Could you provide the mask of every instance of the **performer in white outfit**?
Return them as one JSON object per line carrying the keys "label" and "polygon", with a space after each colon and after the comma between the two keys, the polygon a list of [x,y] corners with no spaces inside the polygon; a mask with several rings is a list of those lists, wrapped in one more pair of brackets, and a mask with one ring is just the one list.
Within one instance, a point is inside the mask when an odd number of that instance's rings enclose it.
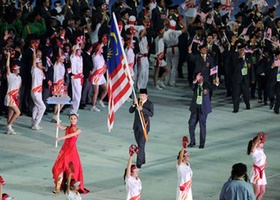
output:
{"label": "performer in white outfit", "polygon": [[125,175],[124,175],[126,187],[126,200],[140,200],[141,195],[142,185],[140,178],[138,176],[138,171],[139,173],[140,169],[138,169],[136,165],[132,165],[132,163],[133,153],[129,158],[128,160],[127,167],[125,171]]}
{"label": "performer in white outfit", "polygon": [[16,133],[12,127],[13,122],[15,121],[20,114],[20,111],[18,106],[19,100],[19,90],[21,86],[22,81],[20,75],[19,76],[20,71],[20,67],[17,65],[15,65],[10,68],[10,51],[6,51],[4,52],[7,57],[6,66],[6,71],[7,83],[8,87],[7,89],[7,93],[5,97],[5,104],[8,108],[7,119],[7,134],[16,134]]}
{"label": "performer in white outfit", "polygon": [[[155,40],[156,60],[156,65],[154,69],[154,87],[158,90],[163,90],[161,89],[165,87],[164,83],[165,77],[169,74],[170,70],[170,67],[169,67],[164,59],[164,52],[165,48],[163,39],[164,29],[160,29],[158,32],[158,35]],[[158,81],[158,78],[160,67],[162,67],[164,68],[164,72]]]}
{"label": "performer in white outfit", "polygon": [[253,160],[253,167],[250,174],[250,181],[253,185],[254,191],[256,198],[256,200],[260,200],[262,199],[264,194],[265,194],[265,190],[267,183],[265,171],[266,165],[266,155],[265,155],[263,147],[264,147],[264,143],[266,140],[266,134],[263,132],[259,132],[257,136],[252,140],[249,141],[247,149],[247,154],[252,156]]}
{"label": "performer in white outfit", "polygon": [[182,19],[180,20],[180,24],[183,28],[180,30],[175,30],[176,28],[176,21],[174,20],[170,20],[168,30],[164,32],[163,38],[166,48],[166,53],[165,53],[167,65],[171,67],[171,71],[166,78],[166,83],[170,85],[171,86],[175,86],[176,82],[177,73],[177,69],[179,60],[179,54],[178,41],[178,37],[187,30],[187,29]]}
{"label": "performer in white outfit", "polygon": [[70,109],[69,114],[77,114],[79,108],[81,97],[83,81],[83,59],[81,55],[81,51],[80,42],[77,43],[77,44],[73,46],[73,50],[71,56],[70,55],[71,66],[72,78],[71,76],[72,90],[72,105]]}
{"label": "performer in white outfit", "polygon": [[107,72],[106,63],[102,54],[103,52],[103,44],[101,44],[97,42],[93,44],[93,50],[94,54],[92,60],[93,58],[93,69],[90,75],[89,76],[89,80],[93,85],[94,89],[94,93],[92,101],[92,108],[89,110],[98,112],[101,110],[100,109],[96,107],[97,99],[97,98],[99,94],[99,87],[103,88],[102,89],[102,91],[100,95],[100,100],[97,102],[104,108],[105,106],[103,100],[107,94],[107,87],[106,80],[104,74]]}
{"label": "performer in white outfit", "polygon": [[[53,88],[55,91],[56,89],[55,93],[62,94],[64,91],[64,84],[65,68],[64,63],[65,59],[65,55],[63,54],[61,49],[59,49],[59,54],[57,58],[57,60],[54,65]],[[58,105],[55,105],[54,108],[54,113],[52,119],[55,122],[59,121],[58,120]],[[64,105],[62,103],[60,106],[60,110],[62,109]],[[58,90],[60,91],[57,91]]]}
{"label": "performer in white outfit", "polygon": [[140,51],[137,56],[137,74],[137,87],[138,91],[140,88],[147,88],[149,73],[149,67],[148,54],[149,48],[146,33],[147,35],[146,25],[147,27],[147,22],[143,22],[144,24],[144,28],[141,32],[140,30],[139,39],[139,49]]}
{"label": "performer in white outfit", "polygon": [[188,200],[192,200],[192,188],[191,190],[192,182],[192,177],[193,173],[190,166],[189,162],[190,156],[189,152],[188,152],[183,148],[182,148],[177,158],[177,163],[176,165],[178,177],[177,194],[176,200],[183,200],[181,199]]}
{"label": "performer in white outfit", "polygon": [[134,71],[135,57],[134,50],[133,52],[134,47],[134,43],[135,41],[133,39],[129,38],[125,41],[125,47],[126,45],[125,51],[126,55],[129,68],[130,74],[132,79],[134,80],[134,75],[135,75]]}
{"label": "performer in white outfit", "polygon": [[184,11],[184,14],[186,18],[186,25],[188,26],[194,22],[196,15],[197,17],[197,12],[198,6],[196,2],[196,0],[187,0],[181,5]]}
{"label": "performer in white outfit", "polygon": [[46,107],[43,101],[42,96],[42,88],[43,80],[45,76],[43,72],[43,68],[42,61],[40,57],[36,57],[36,49],[34,45],[33,57],[33,59],[31,71],[32,80],[31,91],[31,96],[34,103],[34,106],[32,110],[31,129],[36,130],[40,130],[43,128],[39,125],[46,109]]}

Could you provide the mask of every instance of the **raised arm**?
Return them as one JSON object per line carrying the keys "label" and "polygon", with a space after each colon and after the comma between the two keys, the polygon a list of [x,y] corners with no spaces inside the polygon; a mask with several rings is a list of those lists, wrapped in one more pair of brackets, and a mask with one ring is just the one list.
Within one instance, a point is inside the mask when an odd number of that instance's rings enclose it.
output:
{"label": "raised arm", "polygon": [[10,67],[10,52],[9,51],[5,51],[6,56],[7,54],[6,68],[6,76],[10,75],[11,72]]}
{"label": "raised arm", "polygon": [[32,44],[33,51],[32,62],[32,67],[36,67],[36,51],[35,44]]}
{"label": "raised arm", "polygon": [[131,169],[132,159],[133,156],[130,156],[128,160],[126,171],[126,178],[129,178],[131,176],[130,173]]}
{"label": "raised arm", "polygon": [[182,163],[182,161],[184,153],[184,149],[183,146],[180,152],[179,157],[177,161],[177,164],[180,166]]}

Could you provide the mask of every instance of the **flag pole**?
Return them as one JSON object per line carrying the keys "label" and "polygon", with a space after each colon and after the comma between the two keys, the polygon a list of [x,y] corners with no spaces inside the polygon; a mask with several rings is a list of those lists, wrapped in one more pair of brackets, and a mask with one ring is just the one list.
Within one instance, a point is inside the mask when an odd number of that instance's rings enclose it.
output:
{"label": "flag pole", "polygon": [[[60,122],[60,102],[58,105],[57,121],[57,124],[61,123]],[[56,130],[56,140],[57,138],[58,138],[59,128],[57,125]],[[58,144],[57,140],[55,142],[55,148],[56,146],[57,148]]]}
{"label": "flag pole", "polygon": [[[128,63],[126,55],[124,49],[123,45],[120,45],[121,49],[122,50],[125,64],[125,71],[127,75],[129,78],[130,83],[132,88],[133,95],[136,99],[136,93],[133,85],[133,81],[129,70],[128,67]],[[145,129],[144,125],[139,109],[138,112],[140,120],[143,130]],[[120,33],[118,27],[116,28],[118,40],[121,42],[122,42],[120,35]],[[113,19],[116,26],[118,24],[116,18],[114,11],[113,14]],[[145,137],[146,141],[148,141],[148,138],[146,134]],[[138,102],[136,102],[137,106],[138,108]]]}

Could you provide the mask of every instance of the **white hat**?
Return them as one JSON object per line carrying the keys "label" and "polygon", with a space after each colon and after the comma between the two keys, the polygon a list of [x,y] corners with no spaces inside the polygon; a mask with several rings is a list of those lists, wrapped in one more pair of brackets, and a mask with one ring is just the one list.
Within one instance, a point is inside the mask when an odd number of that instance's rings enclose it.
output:
{"label": "white hat", "polygon": [[136,21],[136,17],[132,15],[129,17],[129,21],[131,22],[135,22]]}

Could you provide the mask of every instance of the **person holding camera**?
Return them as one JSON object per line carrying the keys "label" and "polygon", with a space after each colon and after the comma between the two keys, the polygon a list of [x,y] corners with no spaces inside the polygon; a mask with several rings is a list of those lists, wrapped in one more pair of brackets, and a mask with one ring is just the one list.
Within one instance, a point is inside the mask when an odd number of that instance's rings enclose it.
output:
{"label": "person holding camera", "polygon": [[255,138],[254,136],[254,139],[249,141],[247,148],[247,154],[252,156],[253,160],[253,167],[250,174],[250,181],[253,185],[254,190],[255,194],[257,200],[261,200],[262,199],[265,192],[267,182],[266,177],[265,171],[266,165],[266,155],[265,155],[263,147],[266,140],[266,134],[263,132],[259,132]]}
{"label": "person holding camera", "polygon": [[19,75],[20,73],[20,66],[16,65],[16,64],[11,67],[10,66],[11,51],[6,51],[3,53],[5,53],[7,57],[6,66],[6,74],[8,87],[6,95],[4,104],[8,107],[7,122],[7,131],[6,133],[11,135],[16,133],[12,127],[13,122],[18,118],[20,114],[20,110],[18,106],[19,104],[19,92],[22,82],[21,76]]}
{"label": "person holding camera", "polygon": [[247,167],[245,164],[241,163],[237,163],[232,166],[232,168],[231,175],[229,179],[223,186],[220,195],[220,200],[237,200],[242,199],[251,200],[256,200],[252,186],[248,181],[247,171]]}

